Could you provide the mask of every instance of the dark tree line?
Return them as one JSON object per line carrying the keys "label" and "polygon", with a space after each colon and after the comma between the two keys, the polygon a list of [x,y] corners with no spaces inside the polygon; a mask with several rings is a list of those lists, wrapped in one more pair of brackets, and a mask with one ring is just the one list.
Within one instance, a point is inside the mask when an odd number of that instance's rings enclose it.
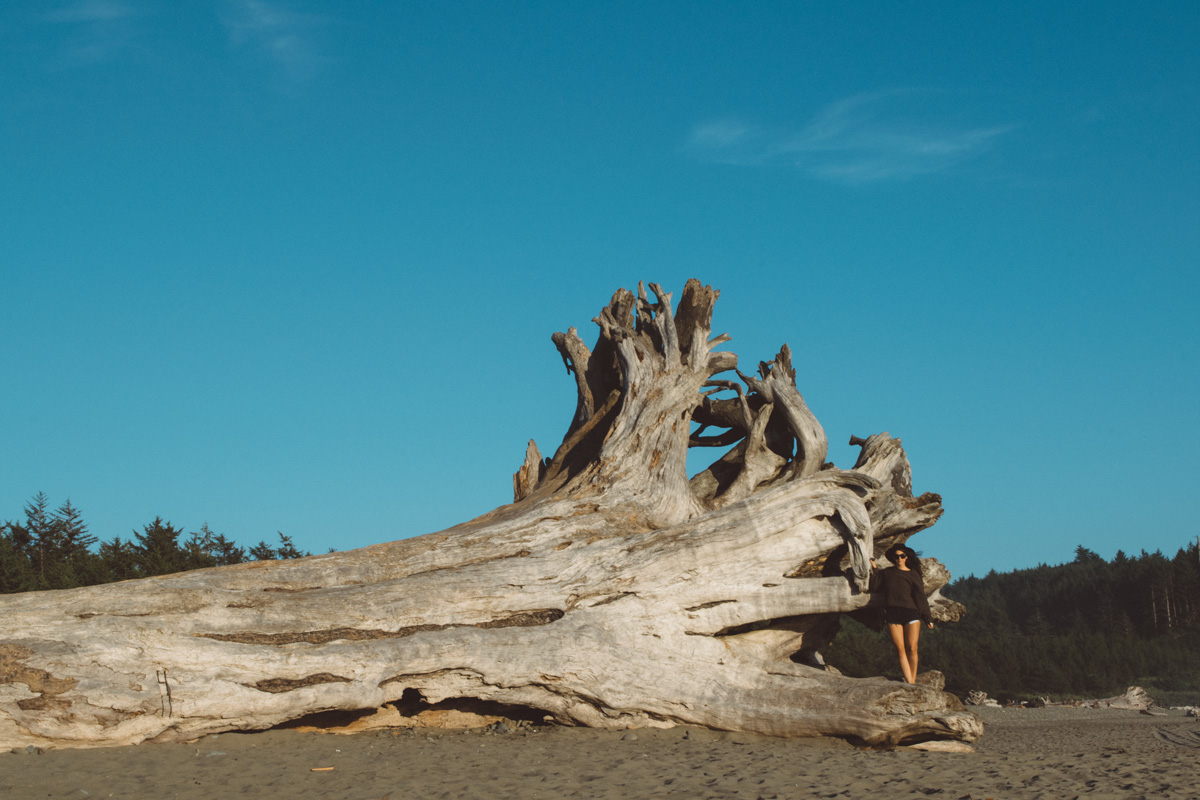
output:
{"label": "dark tree line", "polygon": [[158,517],[127,539],[118,537],[102,542],[89,532],[80,512],[68,500],[54,510],[45,494],[40,492],[25,505],[23,521],[7,521],[0,525],[0,593],[70,588],[259,560],[298,558],[310,554],[298,550],[288,536],[278,532],[280,543],[276,548],[263,541],[247,549],[212,531],[206,523],[197,531],[187,533]]}
{"label": "dark tree line", "polygon": [[[1159,703],[1200,703],[1200,552],[1193,542],[1169,558],[1158,552],[1129,556],[1119,551],[1110,562],[1080,545],[1072,563],[962,578],[942,591],[968,608],[962,621],[921,633],[921,669],[938,669],[947,675],[947,689],[961,695],[976,688],[1000,699],[1108,697],[1119,694],[1130,685],[1143,685]],[[896,657],[885,636],[845,617],[841,631],[826,655],[829,662],[851,676],[900,675]]]}

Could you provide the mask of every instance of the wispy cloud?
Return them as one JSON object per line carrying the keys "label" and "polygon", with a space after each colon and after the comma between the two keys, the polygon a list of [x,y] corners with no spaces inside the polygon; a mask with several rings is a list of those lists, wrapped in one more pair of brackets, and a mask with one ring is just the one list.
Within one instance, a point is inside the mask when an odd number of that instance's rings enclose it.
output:
{"label": "wispy cloud", "polygon": [[325,20],[315,15],[298,12],[281,2],[268,2],[264,0],[227,0],[222,18],[232,44],[237,47],[253,48],[283,72],[289,79],[309,78],[318,71],[324,61],[314,40],[315,31]]}
{"label": "wispy cloud", "polygon": [[698,159],[718,163],[761,166],[790,166],[817,178],[846,183],[862,183],[911,178],[949,170],[983,153],[1016,125],[964,126],[943,122],[944,116],[924,107],[929,94],[912,90],[854,95],[825,107],[798,130],[761,128],[735,119],[713,120],[695,127],[687,143],[687,151]]}
{"label": "wispy cloud", "polygon": [[131,6],[113,0],[78,0],[78,2],[63,4],[40,15],[41,22],[60,28],[62,36],[59,45],[59,55],[67,65],[92,64],[107,61],[129,45],[134,37],[133,19],[137,14]]}

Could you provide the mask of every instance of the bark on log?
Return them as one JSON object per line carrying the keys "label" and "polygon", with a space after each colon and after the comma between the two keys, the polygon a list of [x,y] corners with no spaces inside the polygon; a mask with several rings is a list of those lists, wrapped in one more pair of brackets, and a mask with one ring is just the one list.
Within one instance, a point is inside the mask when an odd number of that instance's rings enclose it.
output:
{"label": "bark on log", "polygon": [[[736,355],[714,349],[729,337],[710,335],[716,290],[688,281],[678,307],[660,287],[618,292],[597,318],[601,338],[590,351],[573,328],[552,338],[577,385],[578,404],[561,446],[546,460],[532,441],[514,481],[514,503],[441,533],[295,561],[260,562],[75,590],[37,593],[0,598],[0,747],[95,746],[188,739],[218,731],[266,728],[324,712],[390,709],[392,716],[448,707],[599,727],[697,725],[786,736],[835,735],[874,746],[942,738],[975,740],[983,725],[951,695],[929,687],[872,679],[851,679],[810,666],[837,630],[838,615],[867,605],[868,558],[935,522],[942,512],[938,495],[912,496],[909,465],[899,442],[885,434],[854,440],[863,450],[852,470],[825,464],[827,438],[797,390],[788,347],[741,382],[713,377],[736,368]],[[689,445],[712,444],[715,438],[732,448],[689,482],[685,463]],[[962,610],[935,595],[949,575],[930,560],[926,587],[937,615],[952,617]],[[727,428],[715,437],[702,435],[711,424]]]}

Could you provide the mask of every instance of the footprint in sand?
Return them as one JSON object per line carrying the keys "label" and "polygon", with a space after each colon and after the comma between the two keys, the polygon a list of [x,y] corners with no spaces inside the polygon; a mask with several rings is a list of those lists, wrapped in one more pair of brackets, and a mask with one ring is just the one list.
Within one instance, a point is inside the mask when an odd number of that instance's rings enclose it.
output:
{"label": "footprint in sand", "polygon": [[1165,741],[1182,746],[1200,749],[1200,731],[1196,730],[1181,730],[1177,727],[1173,726],[1163,726],[1156,728],[1155,733],[1158,738]]}

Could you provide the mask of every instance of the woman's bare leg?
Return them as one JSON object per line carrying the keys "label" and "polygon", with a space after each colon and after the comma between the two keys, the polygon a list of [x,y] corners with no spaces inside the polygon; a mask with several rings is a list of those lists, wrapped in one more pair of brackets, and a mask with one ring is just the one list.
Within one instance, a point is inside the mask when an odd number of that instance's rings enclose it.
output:
{"label": "woman's bare leg", "polygon": [[912,676],[910,682],[915,683],[916,677],[918,670],[918,642],[921,626],[921,622],[915,622],[904,626],[904,632],[903,634],[908,663]]}
{"label": "woman's bare leg", "polygon": [[906,633],[906,628],[920,626],[909,626],[889,623],[887,627],[893,642],[896,647],[903,676],[906,682],[915,684],[915,669],[910,666],[907,650]]}

